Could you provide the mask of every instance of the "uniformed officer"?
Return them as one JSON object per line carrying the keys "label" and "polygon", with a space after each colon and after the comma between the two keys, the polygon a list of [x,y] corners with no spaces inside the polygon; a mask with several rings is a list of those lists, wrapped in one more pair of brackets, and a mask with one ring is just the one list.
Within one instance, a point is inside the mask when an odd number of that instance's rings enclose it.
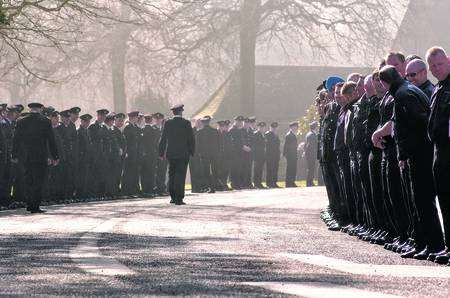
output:
{"label": "uniformed officer", "polygon": [[169,191],[171,198],[170,202],[176,205],[185,205],[183,201],[185,193],[185,182],[189,158],[195,153],[195,142],[191,122],[181,117],[184,110],[184,105],[176,105],[171,108],[174,115],[172,119],[167,120],[164,125],[159,144],[159,155],[161,159],[167,159],[169,162]]}
{"label": "uniformed officer", "polygon": [[242,177],[243,181],[243,188],[250,189],[254,188],[252,181],[253,156],[252,144],[253,140],[252,139],[255,131],[256,125],[256,117],[249,117],[244,120],[243,137],[244,144],[247,149],[243,151]]}
{"label": "uniformed officer", "polygon": [[48,161],[50,152],[50,158],[51,164],[56,165],[59,158],[55,140],[50,120],[41,115],[43,105],[39,103],[31,103],[27,106],[30,108],[30,113],[25,116],[18,121],[15,135],[13,140],[12,161],[17,164],[19,158],[23,160],[25,176],[27,206],[27,210],[33,213],[39,213],[46,212],[39,208],[42,198],[42,193],[47,173]]}
{"label": "uniformed officer", "polygon": [[298,154],[297,149],[298,145],[297,136],[299,126],[298,122],[293,122],[289,124],[289,130],[285,137],[285,140],[283,150],[283,155],[286,160],[286,172],[285,183],[286,187],[297,187],[296,182]]}
{"label": "uniformed officer", "polygon": [[92,144],[90,136],[88,130],[90,125],[93,118],[90,114],[85,114],[80,117],[80,125],[77,131],[78,163],[78,169],[76,181],[76,193],[78,199],[86,200],[92,198],[93,194],[91,194],[88,186],[89,184],[89,180],[91,176],[89,172],[90,166],[93,161],[92,157]]}
{"label": "uniformed officer", "polygon": [[77,122],[79,119],[79,115],[82,109],[78,107],[73,107],[69,109],[70,117],[70,121],[68,125],[69,134],[72,141],[73,146],[71,152],[71,168],[70,175],[73,182],[71,184],[71,188],[70,192],[74,194],[75,193],[76,179],[78,172],[78,168],[79,164],[78,157],[79,156],[78,152],[79,148],[78,149],[77,134]]}
{"label": "uniformed officer", "polygon": [[[168,164],[167,160],[158,158],[156,166],[156,172],[155,193],[160,196],[164,196],[168,195],[167,190],[167,186],[166,182],[167,180]],[[156,129],[157,135],[157,139],[160,140],[164,122],[164,114],[158,112],[153,115],[154,122],[154,126]]]}
{"label": "uniformed officer", "polygon": [[231,187],[235,190],[239,190],[244,188],[243,167],[243,161],[244,151],[248,151],[251,149],[244,144],[244,120],[245,120],[243,116],[238,116],[234,118],[234,123],[229,132],[230,136],[232,151],[232,157],[230,161],[231,165]]}
{"label": "uniformed officer", "polygon": [[[198,149],[190,159],[189,163],[189,167],[191,178],[191,189],[192,193],[200,193],[205,191],[206,185],[207,182],[203,173],[203,168],[201,162]],[[201,119],[194,119],[192,123],[195,142],[198,143],[198,135],[199,131],[203,128],[203,124]]]}
{"label": "uniformed officer", "polygon": [[276,122],[271,122],[269,131],[265,133],[266,149],[266,183],[269,188],[279,188],[278,181],[278,174],[280,158],[281,153],[280,148],[280,141],[279,137],[277,133],[277,129],[279,124]]}
{"label": "uniformed officer", "polygon": [[105,198],[113,198],[118,195],[117,180],[116,173],[121,169],[122,163],[121,156],[122,158],[120,145],[114,133],[114,129],[115,113],[109,113],[105,118],[104,124],[106,129],[105,146],[106,175],[105,180],[106,180],[105,187]]}
{"label": "uniformed officer", "polygon": [[113,134],[119,146],[120,160],[120,166],[116,167],[115,172],[111,173],[115,178],[114,187],[117,194],[122,194],[121,187],[122,179],[124,163],[125,158],[126,146],[126,142],[125,137],[123,133],[125,122],[126,115],[123,113],[119,113],[115,115],[115,120],[113,128]]}
{"label": "uniformed officer", "polygon": [[262,183],[262,178],[263,174],[264,166],[266,162],[266,145],[265,134],[267,131],[267,124],[264,122],[259,122],[257,125],[257,130],[253,133],[252,140],[252,147],[253,169],[253,182],[255,187],[259,189],[263,189],[265,188]]}
{"label": "uniformed officer", "polygon": [[139,180],[139,145],[141,130],[137,125],[138,123],[139,113],[137,110],[132,112],[128,113],[128,123],[124,129],[124,133],[126,144],[126,151],[123,174],[122,187],[123,194],[129,196],[137,196],[140,191]]}
{"label": "uniformed officer", "polygon": [[201,162],[202,173],[205,180],[207,184],[208,189],[208,193],[214,193],[219,179],[218,166],[218,162],[220,147],[220,141],[219,132],[215,129],[210,126],[210,122],[212,118],[210,116],[206,116],[201,119],[203,126],[204,127],[197,132],[197,137],[196,141],[198,154]]}
{"label": "uniformed officer", "polygon": [[73,124],[70,119],[71,114],[69,110],[65,110],[60,112],[61,122],[57,129],[59,135],[61,139],[63,148],[60,162],[61,172],[62,177],[60,186],[62,195],[65,199],[70,199],[73,197],[74,181],[74,164],[73,153],[75,141],[73,135],[72,127],[70,127],[70,124],[74,125]]}
{"label": "uniformed officer", "polygon": [[110,112],[106,109],[101,109],[97,111],[97,118],[95,122],[89,126],[88,132],[90,136],[92,144],[92,163],[89,172],[91,176],[90,180],[91,190],[92,194],[97,198],[102,198],[105,194],[106,173],[105,154],[105,147],[106,129],[104,126],[104,122],[106,115]]}
{"label": "uniformed officer", "polygon": [[306,183],[307,187],[315,186],[313,181],[317,169],[316,162],[317,158],[317,154],[318,140],[316,131],[318,124],[317,122],[312,122],[310,125],[310,130],[307,134],[305,140],[305,156],[307,167],[307,179]]}
{"label": "uniformed officer", "polygon": [[143,130],[142,141],[142,158],[141,179],[142,191],[144,196],[150,198],[155,196],[154,192],[156,172],[156,164],[158,156],[157,151],[158,146],[159,142],[157,129],[152,125],[153,119],[152,115],[145,115],[145,126]]}

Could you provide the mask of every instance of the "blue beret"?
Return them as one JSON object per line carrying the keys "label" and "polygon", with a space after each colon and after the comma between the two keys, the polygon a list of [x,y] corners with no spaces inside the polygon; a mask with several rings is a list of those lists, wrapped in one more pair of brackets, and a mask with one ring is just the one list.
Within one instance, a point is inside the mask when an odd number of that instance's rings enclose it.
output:
{"label": "blue beret", "polygon": [[344,82],[344,79],[340,78],[341,77],[331,76],[333,77],[329,77],[326,81],[326,88],[328,92],[331,92],[333,88],[337,83]]}

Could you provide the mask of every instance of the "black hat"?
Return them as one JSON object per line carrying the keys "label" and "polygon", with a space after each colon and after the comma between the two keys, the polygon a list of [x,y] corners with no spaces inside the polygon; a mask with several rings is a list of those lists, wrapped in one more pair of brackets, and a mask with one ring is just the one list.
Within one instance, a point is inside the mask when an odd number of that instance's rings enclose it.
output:
{"label": "black hat", "polygon": [[67,118],[70,117],[70,110],[65,110],[60,112],[61,117]]}
{"label": "black hat", "polygon": [[1,105],[0,103],[0,110],[2,110],[6,109],[7,105],[6,103],[2,103]]}
{"label": "black hat", "polygon": [[17,106],[8,106],[4,109],[8,112],[19,112],[17,108]]}
{"label": "black hat", "polygon": [[245,118],[242,116],[237,116],[233,119],[236,121],[245,121]]}
{"label": "black hat", "polygon": [[231,121],[229,120],[225,120],[225,125],[230,125],[231,123]]}
{"label": "black hat", "polygon": [[127,116],[123,113],[119,113],[117,114],[116,115],[116,119],[125,119],[126,117]]}
{"label": "black hat", "polygon": [[145,117],[145,115],[141,112],[139,112],[138,115],[138,117],[143,118],[141,117]]}
{"label": "black hat", "polygon": [[110,112],[106,109],[99,109],[101,110],[97,110],[97,114],[100,115],[106,115]]}
{"label": "black hat", "polygon": [[22,104],[19,104],[15,105],[15,106],[18,113],[22,113],[24,109],[24,106]]}
{"label": "black hat", "polygon": [[279,126],[278,122],[273,122],[269,125],[273,128],[277,128]]}
{"label": "black hat", "polygon": [[162,113],[158,112],[156,114],[155,112],[152,116],[154,117],[152,118],[159,119],[163,119],[164,117],[164,115]]}
{"label": "black hat", "polygon": [[256,121],[256,117],[252,116],[253,117],[249,117],[248,120],[249,123],[255,123]]}
{"label": "black hat", "polygon": [[49,111],[45,114],[49,117],[57,117],[59,114],[59,112],[54,110],[50,111]]}
{"label": "black hat", "polygon": [[[55,108],[54,108],[50,106],[48,107],[44,107],[43,110],[43,115],[48,116],[50,116],[51,113],[55,111]],[[58,114],[59,116],[59,113]]]}
{"label": "black hat", "polygon": [[105,121],[114,121],[116,116],[115,113],[112,112],[107,115],[106,116]]}
{"label": "black hat", "polygon": [[140,114],[139,111],[132,111],[134,112],[129,112],[128,115],[129,118],[134,117],[140,116],[138,115]]}
{"label": "black hat", "polygon": [[145,114],[147,115],[144,115],[145,120],[150,120],[154,117],[150,114]]}
{"label": "black hat", "polygon": [[171,109],[171,110],[175,112],[178,111],[184,111],[184,104],[176,104],[172,106]]}
{"label": "black hat", "polygon": [[213,119],[212,118],[211,116],[205,116],[201,119],[199,119],[203,122],[209,122]]}
{"label": "black hat", "polygon": [[265,122],[260,122],[256,125],[259,127],[266,127],[267,126]]}
{"label": "black hat", "polygon": [[77,114],[81,112],[81,108],[77,107],[74,107],[69,110],[72,114]]}
{"label": "black hat", "polygon": [[28,106],[30,109],[35,108],[41,108],[45,107],[40,103],[34,102],[33,103],[29,103]]}
{"label": "black hat", "polygon": [[92,120],[93,116],[89,114],[85,114],[81,116],[80,115],[80,119],[85,121]]}
{"label": "black hat", "polygon": [[299,125],[300,124],[296,121],[292,122],[289,124],[289,127],[298,127]]}

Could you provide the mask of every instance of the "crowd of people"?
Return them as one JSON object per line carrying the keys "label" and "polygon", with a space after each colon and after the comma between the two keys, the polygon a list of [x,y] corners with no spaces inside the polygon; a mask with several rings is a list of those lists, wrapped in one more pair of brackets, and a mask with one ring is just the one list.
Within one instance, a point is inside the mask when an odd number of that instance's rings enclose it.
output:
{"label": "crowd of people", "polygon": [[[29,212],[40,212],[39,203],[43,200],[51,203],[132,197],[151,197],[168,195],[168,160],[159,153],[160,141],[167,118],[162,113],[146,114],[134,111],[127,114],[110,112],[106,109],[97,110],[95,120],[91,114],[82,114],[80,108],[76,107],[58,112],[54,108],[31,102],[26,110],[23,105],[0,105],[0,206],[20,206],[22,202],[28,203]],[[191,120],[195,147],[190,158],[189,165],[193,193],[249,189],[277,188],[280,159],[283,155],[287,161],[286,178],[286,187],[296,187],[298,148],[297,134],[298,122],[291,123],[282,147],[278,131],[278,123],[258,122],[255,117],[236,116],[233,121],[213,121],[211,117],[207,116],[200,119]],[[314,130],[318,124],[313,124],[307,140],[307,150],[308,160],[315,159],[316,143]],[[312,163],[307,184],[311,186],[316,166]],[[35,178],[26,171],[26,164],[30,162],[35,174]],[[50,131],[43,131],[47,125]],[[46,165],[38,164],[44,160]],[[42,117],[31,117],[36,114]]]}
{"label": "crowd of people", "polygon": [[[389,53],[372,73],[366,74],[352,73],[346,79],[331,76],[319,86],[316,104],[321,118],[320,125],[318,157],[329,199],[329,208],[321,214],[330,230],[339,230],[374,244],[384,245],[385,249],[400,253],[402,258],[410,258],[433,261],[440,264],[449,264],[450,250],[450,60],[442,47],[433,47],[428,50],[424,59],[416,55],[405,56],[399,52]],[[437,81],[436,87],[429,79],[428,69]],[[439,216],[439,207],[442,215],[442,226]]]}

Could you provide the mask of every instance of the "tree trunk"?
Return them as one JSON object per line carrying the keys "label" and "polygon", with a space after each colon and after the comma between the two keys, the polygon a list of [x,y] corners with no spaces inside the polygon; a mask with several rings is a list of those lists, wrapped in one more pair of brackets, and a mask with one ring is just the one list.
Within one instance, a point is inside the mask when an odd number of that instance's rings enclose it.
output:
{"label": "tree trunk", "polygon": [[[113,108],[116,113],[123,113],[127,111],[127,102],[125,78],[126,59],[127,51],[127,43],[132,30],[129,24],[118,24],[115,34],[112,35],[110,53],[111,72],[112,76],[113,98]],[[122,6],[122,18],[126,18],[130,13],[128,7]]]}
{"label": "tree trunk", "polygon": [[257,33],[259,29],[259,25],[261,0],[244,0],[244,1],[241,7],[241,17],[240,40],[240,69],[239,73],[240,77],[240,100],[242,113],[248,115],[254,115],[255,111],[255,81],[256,45]]}

